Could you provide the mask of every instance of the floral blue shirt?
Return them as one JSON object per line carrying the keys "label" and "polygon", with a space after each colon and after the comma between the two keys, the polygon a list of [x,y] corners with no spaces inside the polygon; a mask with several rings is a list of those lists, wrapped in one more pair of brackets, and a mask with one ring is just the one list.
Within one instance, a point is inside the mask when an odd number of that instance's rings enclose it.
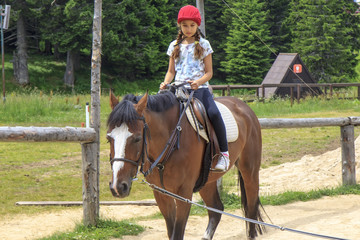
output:
{"label": "floral blue shirt", "polygon": [[[199,59],[195,59],[194,57],[195,43],[187,44],[180,44],[180,53],[179,58],[175,60],[175,69],[176,73],[175,78],[175,84],[179,84],[191,80],[196,80],[202,77],[205,73],[205,65],[203,59],[210,54],[214,52],[208,40],[201,38],[200,39],[199,43],[204,50],[203,56]],[[176,40],[171,42],[167,51],[167,55],[171,56],[174,49],[174,45],[176,44]],[[207,82],[202,85],[198,88],[208,88],[208,82]],[[189,85],[185,85],[186,89],[191,87]]]}

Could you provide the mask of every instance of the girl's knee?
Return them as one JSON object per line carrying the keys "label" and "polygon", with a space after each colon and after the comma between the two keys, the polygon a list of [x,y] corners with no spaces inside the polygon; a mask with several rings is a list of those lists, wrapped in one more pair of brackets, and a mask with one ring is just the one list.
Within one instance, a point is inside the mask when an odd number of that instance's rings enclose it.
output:
{"label": "girl's knee", "polygon": [[208,115],[210,119],[218,120],[221,119],[221,115],[219,111],[218,110],[213,108],[209,108],[208,111]]}

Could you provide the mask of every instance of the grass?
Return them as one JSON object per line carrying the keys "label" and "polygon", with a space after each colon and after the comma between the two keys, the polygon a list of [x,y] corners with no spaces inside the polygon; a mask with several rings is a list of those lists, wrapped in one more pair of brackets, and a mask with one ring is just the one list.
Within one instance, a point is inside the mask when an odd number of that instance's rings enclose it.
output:
{"label": "grass", "polygon": [[[15,206],[14,203],[18,201],[63,201],[67,200],[82,201],[81,145],[77,143],[30,143],[2,142],[0,146],[0,177],[1,181],[0,190],[0,215],[11,218],[20,213],[25,214],[34,214],[57,211],[65,207],[33,207]],[[90,95],[67,95],[34,90],[19,92],[14,92],[8,95],[6,104],[0,104],[0,126],[53,126],[62,127],[69,126],[80,127],[85,120],[85,103],[90,101]],[[324,127],[322,128],[281,129],[267,129],[262,131],[263,137],[263,158],[262,167],[266,167],[300,159],[304,154],[319,154],[340,147],[340,132],[339,127]],[[357,100],[340,100],[335,98],[327,101],[320,99],[308,99],[292,106],[289,100],[275,99],[264,104],[259,102],[249,103],[250,106],[260,118],[335,117],[359,116],[359,104]],[[108,155],[109,147],[106,138],[106,120],[111,110],[108,104],[108,96],[101,95],[101,115],[100,164],[100,201],[114,200],[108,188],[108,182],[111,178],[111,172]],[[131,195],[123,200],[140,200],[154,198],[151,189],[141,182],[143,176],[139,176],[139,182],[134,182]],[[265,205],[267,201],[274,202],[284,202],[304,198],[303,195],[315,198],[318,194],[298,193],[290,193],[289,196],[278,195],[266,197],[270,200],[262,200]],[[223,179],[225,192],[236,185],[236,171],[231,171],[230,174],[226,174]],[[231,209],[233,204],[238,204],[239,199],[234,196],[225,196],[224,202],[227,209]],[[206,211],[194,209],[191,214],[206,214]],[[359,135],[359,130],[355,127],[355,134]],[[161,217],[158,213],[157,217]]]}
{"label": "grass", "polygon": [[[62,207],[23,207],[15,206],[16,201],[60,201],[65,200],[82,201],[82,195],[81,145],[77,143],[47,142],[36,143],[30,142],[1,142],[0,147],[0,177],[1,181],[0,188],[0,214],[5,215],[21,213],[30,214],[58,209]],[[82,122],[85,122],[85,104],[90,101],[90,95],[79,95],[75,96],[46,93],[36,90],[32,90],[26,93],[15,93],[9,94],[6,104],[0,104],[0,126],[50,126],[63,127],[67,126],[80,127]],[[114,200],[108,188],[108,182],[111,178],[111,172],[108,155],[109,147],[106,138],[106,121],[111,107],[107,104],[102,104],[101,114],[100,145],[101,152],[100,157],[100,190],[101,200]],[[135,190],[130,197],[124,200],[137,200],[153,197],[151,190],[143,184],[136,184]],[[103,96],[100,101],[108,103],[108,96]]]}
{"label": "grass", "polygon": [[145,230],[143,227],[130,222],[125,220],[126,221],[102,220],[100,219],[96,227],[92,226],[85,226],[79,223],[72,232],[57,233],[49,237],[42,238],[38,240],[67,240],[71,239],[82,240],[105,240],[117,238],[121,238],[126,235],[137,235]]}

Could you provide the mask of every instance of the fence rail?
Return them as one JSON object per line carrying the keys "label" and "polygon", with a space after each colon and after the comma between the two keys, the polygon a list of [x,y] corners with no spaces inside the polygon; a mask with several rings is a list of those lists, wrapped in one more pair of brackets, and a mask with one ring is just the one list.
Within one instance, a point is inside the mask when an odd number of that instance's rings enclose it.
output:
{"label": "fence rail", "polygon": [[43,142],[47,141],[60,142],[77,142],[86,143],[95,141],[96,137],[96,133],[94,129],[90,128],[81,128],[67,127],[63,128],[55,127],[0,127],[0,141],[26,141]]}
{"label": "fence rail", "polygon": [[231,90],[240,89],[256,89],[256,98],[260,100],[260,91],[262,100],[265,95],[265,88],[272,88],[276,87],[283,88],[290,88],[290,92],[293,93],[293,89],[297,89],[297,94],[295,97],[292,93],[291,96],[292,101],[296,97],[297,101],[299,101],[301,96],[300,95],[300,88],[305,87],[315,87],[322,88],[326,95],[329,90],[329,95],[331,98],[334,94],[334,89],[336,88],[353,87],[357,87],[357,96],[356,98],[360,100],[360,83],[312,83],[306,84],[287,83],[283,83],[279,84],[272,84],[250,85],[211,85],[213,90],[222,90],[222,95],[225,96],[225,95],[230,96],[231,94]]}
{"label": "fence rail", "polygon": [[340,126],[340,127],[349,125],[358,126],[360,125],[360,117],[346,117],[342,118],[279,118],[273,118],[275,119],[267,118],[260,118],[259,121],[262,129],[286,128],[298,128],[317,127],[336,126]]}

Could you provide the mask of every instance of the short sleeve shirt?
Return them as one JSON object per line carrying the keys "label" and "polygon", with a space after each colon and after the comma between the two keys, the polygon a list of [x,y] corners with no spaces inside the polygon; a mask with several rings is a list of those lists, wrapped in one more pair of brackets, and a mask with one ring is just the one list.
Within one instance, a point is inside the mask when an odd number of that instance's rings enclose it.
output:
{"label": "short sleeve shirt", "polygon": [[[206,39],[200,38],[199,44],[201,45],[204,50],[203,56],[199,59],[194,58],[195,43],[187,44],[180,44],[180,53],[179,58],[175,60],[175,69],[176,73],[175,78],[175,83],[178,84],[191,80],[196,80],[202,77],[205,73],[205,65],[203,59],[210,54],[214,52],[210,44]],[[167,55],[171,56],[176,44],[176,40],[171,42],[167,51]],[[200,88],[208,88],[208,82],[207,82],[200,86]],[[187,84],[184,86],[190,88]]]}

